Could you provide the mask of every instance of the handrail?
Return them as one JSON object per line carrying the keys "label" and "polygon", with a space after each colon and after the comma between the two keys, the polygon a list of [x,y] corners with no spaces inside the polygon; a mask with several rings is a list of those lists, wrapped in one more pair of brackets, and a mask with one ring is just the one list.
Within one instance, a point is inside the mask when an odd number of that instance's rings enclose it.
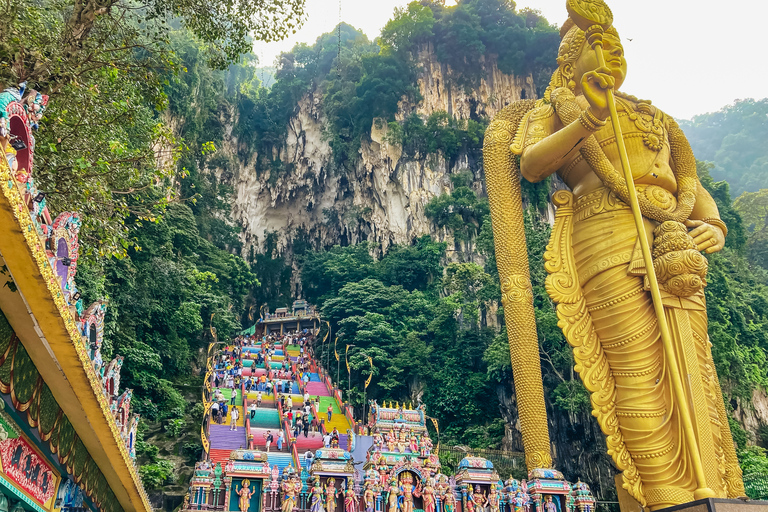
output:
{"label": "handrail", "polygon": [[296,438],[293,437],[289,422],[284,417],[280,401],[276,399],[276,405],[283,430],[286,435],[286,441],[293,456],[294,466],[300,472],[300,468],[298,456],[298,450],[296,444]]}
{"label": "handrail", "polygon": [[253,449],[253,443],[251,434],[250,429],[250,417],[248,411],[248,402],[247,393],[246,393],[244,384],[241,380],[241,390],[243,401],[243,416],[244,426],[246,434],[246,445],[248,449]]}

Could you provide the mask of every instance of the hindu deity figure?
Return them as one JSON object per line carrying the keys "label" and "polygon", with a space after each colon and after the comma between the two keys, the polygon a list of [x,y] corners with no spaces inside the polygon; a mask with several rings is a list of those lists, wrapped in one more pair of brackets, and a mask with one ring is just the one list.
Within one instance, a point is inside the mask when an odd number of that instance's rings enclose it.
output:
{"label": "hindu deity figure", "polygon": [[238,486],[236,489],[239,499],[238,503],[240,512],[249,512],[251,498],[254,493],[250,487],[250,482],[247,478],[242,481],[242,486]]}
{"label": "hindu deity figure", "polygon": [[479,486],[475,486],[474,493],[472,493],[472,501],[474,504],[476,512],[481,512],[485,510],[485,506],[487,501],[485,494],[481,492],[481,488]]}
{"label": "hindu deity figure", "polygon": [[500,512],[500,507],[501,497],[498,492],[496,483],[491,485],[490,493],[487,498],[487,503],[489,508],[489,512]]}
{"label": "hindu deity figure", "polygon": [[323,488],[322,488],[319,477],[316,477],[314,484],[311,490],[310,508],[310,512],[324,512]]}
{"label": "hindu deity figure", "polygon": [[419,447],[421,457],[428,457],[431,453],[433,446],[431,439],[426,432],[421,438],[419,442]]}
{"label": "hindu deity figure", "polygon": [[357,505],[358,503],[358,499],[351,485],[348,484],[347,488],[344,492],[344,508],[345,512],[356,512]]}
{"label": "hindu deity figure", "polygon": [[553,499],[554,498],[550,495],[546,497],[546,499],[544,503],[544,512],[557,512],[557,506]]}
{"label": "hindu deity figure", "polygon": [[405,453],[405,450],[408,443],[407,436],[405,429],[404,428],[399,431],[397,439],[397,448],[400,453]]}
{"label": "hindu deity figure", "polygon": [[515,493],[512,502],[512,508],[513,512],[524,512],[524,508],[526,504],[526,500],[524,495],[519,488]]}
{"label": "hindu deity figure", "polygon": [[388,512],[398,512],[399,507],[398,500],[400,490],[397,484],[397,480],[393,477],[391,481],[388,489],[387,498],[387,508]]}
{"label": "hindu deity figure", "polygon": [[465,507],[467,512],[475,512],[475,508],[476,504],[474,500],[473,486],[470,484],[468,487],[466,495],[466,503]]}
{"label": "hindu deity figure", "polygon": [[363,496],[363,503],[365,508],[365,512],[374,512],[375,506],[375,492],[373,489],[373,483],[369,481],[365,483],[365,486]]}
{"label": "hindu deity figure", "polygon": [[[738,497],[745,493],[710,348],[704,292],[707,262],[701,252],[712,253],[722,250],[727,230],[714,201],[697,177],[695,157],[677,121],[647,101],[619,92],[627,71],[624,51],[609,8],[602,0],[568,0],[570,18],[562,26],[557,68],[541,101],[526,100],[510,105],[498,114],[486,133],[484,155],[504,303],[514,321],[508,324],[516,384],[521,393],[538,394],[540,383],[525,356],[536,343],[535,330],[520,325],[532,321],[527,261],[516,247],[524,247],[519,199],[518,174],[535,183],[556,173],[571,190],[555,192],[553,202],[559,207],[546,257],[548,294],[558,305],[557,312],[584,382],[593,397],[594,413],[608,439],[608,448],[624,478],[624,488],[642,504],[654,510],[707,497]],[[551,463],[543,402],[534,400],[520,410],[525,449],[529,464],[545,468]],[[638,195],[635,202],[623,174],[626,163]],[[643,217],[636,225],[633,208]],[[648,238],[640,239],[637,230],[645,231]],[[659,283],[652,282],[648,272],[653,272]]]}
{"label": "hindu deity figure", "polygon": [[325,492],[326,497],[325,500],[325,506],[326,512],[336,512],[337,506],[337,498],[340,491],[335,488],[335,479],[331,477],[327,481]]}
{"label": "hindu deity figure", "polygon": [[410,451],[415,454],[420,453],[419,450],[419,446],[418,439],[415,433],[411,431],[410,433],[409,446]]}
{"label": "hindu deity figure", "polygon": [[388,450],[389,452],[393,452],[396,444],[397,439],[395,434],[393,430],[390,430],[387,434],[386,438]]}
{"label": "hindu deity figure", "polygon": [[435,487],[435,482],[433,478],[429,478],[423,486],[420,492],[423,502],[423,508],[424,512],[435,512],[436,508]]}
{"label": "hindu deity figure", "polygon": [[384,443],[383,438],[380,432],[378,430],[374,433],[373,440],[373,444],[376,449],[380,451],[382,448]]}
{"label": "hindu deity figure", "polygon": [[456,506],[456,498],[453,491],[450,489],[446,489],[444,494],[441,494],[441,499],[443,504],[444,512],[455,512]]}
{"label": "hindu deity figure", "polygon": [[413,484],[413,478],[411,474],[405,471],[400,478],[400,484],[399,489],[401,500],[400,508],[401,512],[413,512],[414,493],[416,492],[416,488]]}
{"label": "hindu deity figure", "polygon": [[292,512],[296,504],[297,495],[301,490],[302,485],[300,479],[294,475],[288,479],[284,479],[282,485],[282,491],[283,491],[281,508],[282,512]]}

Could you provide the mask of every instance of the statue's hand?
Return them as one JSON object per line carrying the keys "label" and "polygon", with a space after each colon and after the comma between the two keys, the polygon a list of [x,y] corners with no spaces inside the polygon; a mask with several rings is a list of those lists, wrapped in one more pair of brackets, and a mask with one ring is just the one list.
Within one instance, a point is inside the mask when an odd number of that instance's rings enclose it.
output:
{"label": "statue's hand", "polygon": [[582,76],[581,85],[582,91],[589,104],[593,114],[602,120],[608,119],[609,113],[608,99],[606,93],[608,89],[613,89],[615,84],[615,79],[612,75],[610,69],[606,67],[602,67],[593,71],[589,71]]}
{"label": "statue's hand", "polygon": [[725,242],[725,235],[720,227],[706,223],[700,220],[689,220],[684,223],[690,229],[689,234],[693,239],[696,244],[699,251],[703,251],[709,254],[717,252],[723,249]]}

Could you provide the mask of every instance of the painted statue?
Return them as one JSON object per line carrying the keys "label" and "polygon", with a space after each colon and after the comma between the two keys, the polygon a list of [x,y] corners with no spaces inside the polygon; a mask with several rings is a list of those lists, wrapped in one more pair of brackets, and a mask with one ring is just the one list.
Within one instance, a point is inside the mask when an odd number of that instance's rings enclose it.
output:
{"label": "painted statue", "polygon": [[314,484],[311,491],[310,508],[310,512],[324,512],[323,488],[322,488],[319,477],[316,477]]}
{"label": "painted statue", "polygon": [[388,450],[390,452],[394,452],[394,450],[396,443],[397,439],[393,430],[390,430],[387,434],[386,438]]}
{"label": "painted statue", "polygon": [[513,512],[523,512],[527,503],[525,496],[519,488],[515,493],[513,499],[512,506],[513,504]]}
{"label": "painted statue", "polygon": [[384,442],[383,443],[383,438],[380,432],[376,431],[373,437],[373,444],[376,450],[380,451],[382,449]]}
{"label": "painted statue", "polygon": [[426,432],[421,438],[419,443],[420,455],[425,458],[430,456],[433,448],[433,444],[429,436]]}
{"label": "painted statue", "polygon": [[375,492],[373,489],[373,484],[370,482],[366,482],[364,491],[363,496],[363,503],[365,508],[365,512],[374,512],[375,506]]}
{"label": "painted statue", "polygon": [[400,484],[399,488],[400,498],[400,506],[401,512],[413,512],[414,492],[416,492],[416,488],[413,484],[413,478],[411,474],[405,471],[400,477]]}
{"label": "painted statue", "polygon": [[396,480],[393,478],[390,483],[388,490],[387,499],[387,512],[398,512],[399,507],[399,495],[400,491]]}
{"label": "painted statue", "polygon": [[[628,71],[623,48],[609,8],[602,0],[568,0],[569,18],[562,26],[557,68],[541,101],[523,100],[508,106],[497,115],[485,134],[484,158],[504,307],[511,320],[508,327],[517,394],[525,397],[519,406],[528,469],[552,466],[526,257],[518,176],[536,183],[556,173],[568,188],[552,195],[558,210],[545,259],[547,292],[555,302],[565,337],[574,349],[575,364],[593,398],[595,416],[607,437],[608,450],[623,475],[623,485],[636,500],[653,510],[708,497],[737,498],[745,493],[710,348],[704,292],[707,262],[701,252],[714,253],[723,249],[727,228],[713,199],[700,182],[691,146],[675,120],[648,101],[618,92]],[[627,185],[625,171],[635,184]]]}
{"label": "painted statue", "polygon": [[423,503],[423,508],[424,512],[436,512],[435,486],[434,478],[428,478],[426,483],[420,491],[422,497]]}
{"label": "painted statue", "polygon": [[553,499],[552,495],[548,495],[545,500],[543,510],[544,508],[544,512],[558,512],[557,510],[557,506]]}
{"label": "painted statue", "polygon": [[455,512],[456,508],[456,498],[454,492],[450,488],[446,490],[445,494],[441,496],[444,510],[444,512]]}
{"label": "painted statue", "polygon": [[491,484],[490,493],[487,497],[487,503],[489,508],[489,512],[500,512],[500,496],[497,490],[497,484]]}
{"label": "painted statue", "polygon": [[353,489],[349,484],[343,494],[344,496],[344,512],[356,512],[357,509],[358,499]]}
{"label": "painted statue", "polygon": [[284,479],[282,483],[282,492],[283,490],[281,508],[282,512],[293,512],[295,506],[298,493],[301,491],[302,484],[299,478],[295,476]]}
{"label": "painted statue", "polygon": [[332,478],[328,478],[325,490],[325,506],[326,512],[335,512],[337,508],[337,499],[339,492],[339,490],[335,488],[335,479],[331,477]]}
{"label": "painted statue", "polygon": [[411,431],[410,435],[409,444],[409,448],[412,453],[419,453],[419,445],[417,437],[415,433]]}
{"label": "painted statue", "polygon": [[251,489],[250,482],[247,478],[242,481],[242,486],[238,486],[236,492],[239,497],[238,503],[240,512],[249,512],[251,498],[254,493]]}

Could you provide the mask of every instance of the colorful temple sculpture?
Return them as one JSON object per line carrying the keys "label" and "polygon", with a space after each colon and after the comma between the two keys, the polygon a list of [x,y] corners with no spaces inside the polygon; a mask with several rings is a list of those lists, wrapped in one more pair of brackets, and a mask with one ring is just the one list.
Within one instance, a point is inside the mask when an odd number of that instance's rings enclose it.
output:
{"label": "colorful temple sculpture", "polygon": [[[586,483],[571,484],[556,470],[538,470],[528,473],[528,480],[503,479],[487,459],[468,456],[461,460],[454,475],[445,473],[428,430],[425,407],[402,403],[371,401],[367,424],[358,424],[317,361],[307,355],[309,344],[316,343],[312,329],[299,327],[289,318],[281,329],[247,331],[231,345],[210,354],[205,393],[207,410],[202,433],[207,452],[197,467],[182,509],[251,512],[593,512],[596,503]],[[320,418],[316,432],[296,427],[296,415],[305,420]],[[244,418],[232,420],[231,408],[242,408]],[[305,378],[292,379],[292,372],[303,369]],[[220,410],[213,414],[214,403]]]}
{"label": "colorful temple sculpture", "polygon": [[132,390],[119,390],[122,358],[117,357],[105,366],[101,354],[106,304],[101,300],[85,308],[76,284],[81,219],[76,212],[64,212],[54,217],[48,210],[45,193],[37,188],[33,175],[35,131],[49,98],[21,84],[0,94],[0,173],[2,188],[0,199],[0,323],[0,511],[100,511],[111,512],[152,510],[135,466],[135,442],[139,418],[131,412]]}

